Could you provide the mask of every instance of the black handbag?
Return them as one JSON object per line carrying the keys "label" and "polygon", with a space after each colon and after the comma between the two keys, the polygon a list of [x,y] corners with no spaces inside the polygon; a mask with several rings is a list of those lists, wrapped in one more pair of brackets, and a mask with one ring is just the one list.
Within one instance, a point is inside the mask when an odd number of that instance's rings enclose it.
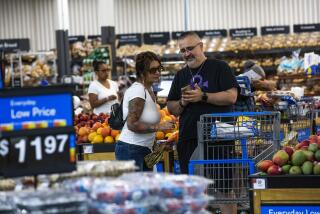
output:
{"label": "black handbag", "polygon": [[[127,119],[127,117],[124,121],[123,116],[123,98],[121,102],[122,103],[116,103],[111,106],[111,110],[109,119],[108,120],[109,126],[113,129],[117,130],[121,130],[123,127]],[[146,98],[146,91],[145,93],[145,100]]]}
{"label": "black handbag", "polygon": [[126,118],[124,121],[123,116],[123,111],[122,107],[123,105],[123,101],[120,102],[122,103],[116,103],[111,106],[111,110],[109,119],[108,120],[109,126],[113,129],[117,130],[121,130],[123,127],[126,121]]}

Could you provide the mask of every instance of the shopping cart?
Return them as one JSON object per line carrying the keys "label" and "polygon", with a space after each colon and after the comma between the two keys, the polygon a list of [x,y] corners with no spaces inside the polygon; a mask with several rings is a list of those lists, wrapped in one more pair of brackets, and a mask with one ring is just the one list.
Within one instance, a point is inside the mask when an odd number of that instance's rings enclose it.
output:
{"label": "shopping cart", "polygon": [[313,117],[313,134],[315,134],[320,135],[320,109],[314,109],[312,113]]}
{"label": "shopping cart", "polygon": [[309,137],[312,132],[312,128],[313,114],[312,112],[314,108],[314,99],[309,97],[304,97],[297,99],[289,95],[269,95],[273,97],[283,101],[282,102],[278,102],[272,107],[267,107],[262,106],[260,107],[262,110],[277,111],[281,112],[280,123],[280,139],[281,141],[288,137],[288,134],[292,131],[297,132],[298,136],[298,141],[301,141],[309,138]]}
{"label": "shopping cart", "polygon": [[249,197],[248,190],[249,186],[248,181],[248,175],[254,173],[254,165],[261,160],[270,159],[274,153],[280,146],[280,112],[231,112],[233,113],[209,114],[202,115],[198,124],[198,146],[193,157],[197,157],[197,160],[191,160],[189,166],[189,173],[201,175],[214,180],[214,184],[208,187],[208,194],[214,197],[210,204],[249,202]]}

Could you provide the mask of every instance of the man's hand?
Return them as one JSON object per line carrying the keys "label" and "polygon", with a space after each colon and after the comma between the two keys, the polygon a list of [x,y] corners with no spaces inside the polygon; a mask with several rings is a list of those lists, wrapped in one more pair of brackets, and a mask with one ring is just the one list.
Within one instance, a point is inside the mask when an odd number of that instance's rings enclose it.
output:
{"label": "man's hand", "polygon": [[192,102],[192,103],[201,101],[202,99],[202,95],[203,93],[200,87],[196,84],[195,85],[195,89],[193,90],[189,90],[185,91],[182,95],[182,100],[186,102]]}

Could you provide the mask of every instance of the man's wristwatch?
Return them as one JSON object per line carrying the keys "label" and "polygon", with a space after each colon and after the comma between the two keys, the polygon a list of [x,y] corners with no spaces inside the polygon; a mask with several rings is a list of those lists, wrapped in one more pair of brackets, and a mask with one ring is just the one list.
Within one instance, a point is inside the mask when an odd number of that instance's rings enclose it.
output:
{"label": "man's wristwatch", "polygon": [[203,92],[202,95],[202,100],[203,102],[207,102],[208,98],[208,96],[206,92]]}

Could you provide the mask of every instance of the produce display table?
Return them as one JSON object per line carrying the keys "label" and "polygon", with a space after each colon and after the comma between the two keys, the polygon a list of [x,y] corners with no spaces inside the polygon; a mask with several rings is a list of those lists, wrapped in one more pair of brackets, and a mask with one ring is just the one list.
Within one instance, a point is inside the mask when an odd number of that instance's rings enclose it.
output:
{"label": "produce display table", "polygon": [[295,176],[291,175],[265,176],[253,175],[249,177],[251,187],[250,191],[251,213],[258,214],[271,214],[280,213],[295,214],[299,213],[304,214],[316,214],[320,213],[320,176],[314,175],[297,175]]}
{"label": "produce display table", "polygon": [[80,160],[115,160],[115,155],[114,153],[115,149],[115,145],[114,143],[106,144],[107,143],[94,144],[88,143],[90,144],[81,144],[77,145],[78,152],[77,150],[77,152],[79,161]]}
{"label": "produce display table", "polygon": [[[94,144],[88,143],[90,144],[81,144],[77,145],[77,148],[78,160],[96,160],[94,161],[103,160],[115,160],[115,155],[114,150],[115,152],[115,143],[105,144],[107,143]],[[163,155],[163,171],[168,172],[174,172],[174,153],[173,151],[169,152],[165,151]]]}

